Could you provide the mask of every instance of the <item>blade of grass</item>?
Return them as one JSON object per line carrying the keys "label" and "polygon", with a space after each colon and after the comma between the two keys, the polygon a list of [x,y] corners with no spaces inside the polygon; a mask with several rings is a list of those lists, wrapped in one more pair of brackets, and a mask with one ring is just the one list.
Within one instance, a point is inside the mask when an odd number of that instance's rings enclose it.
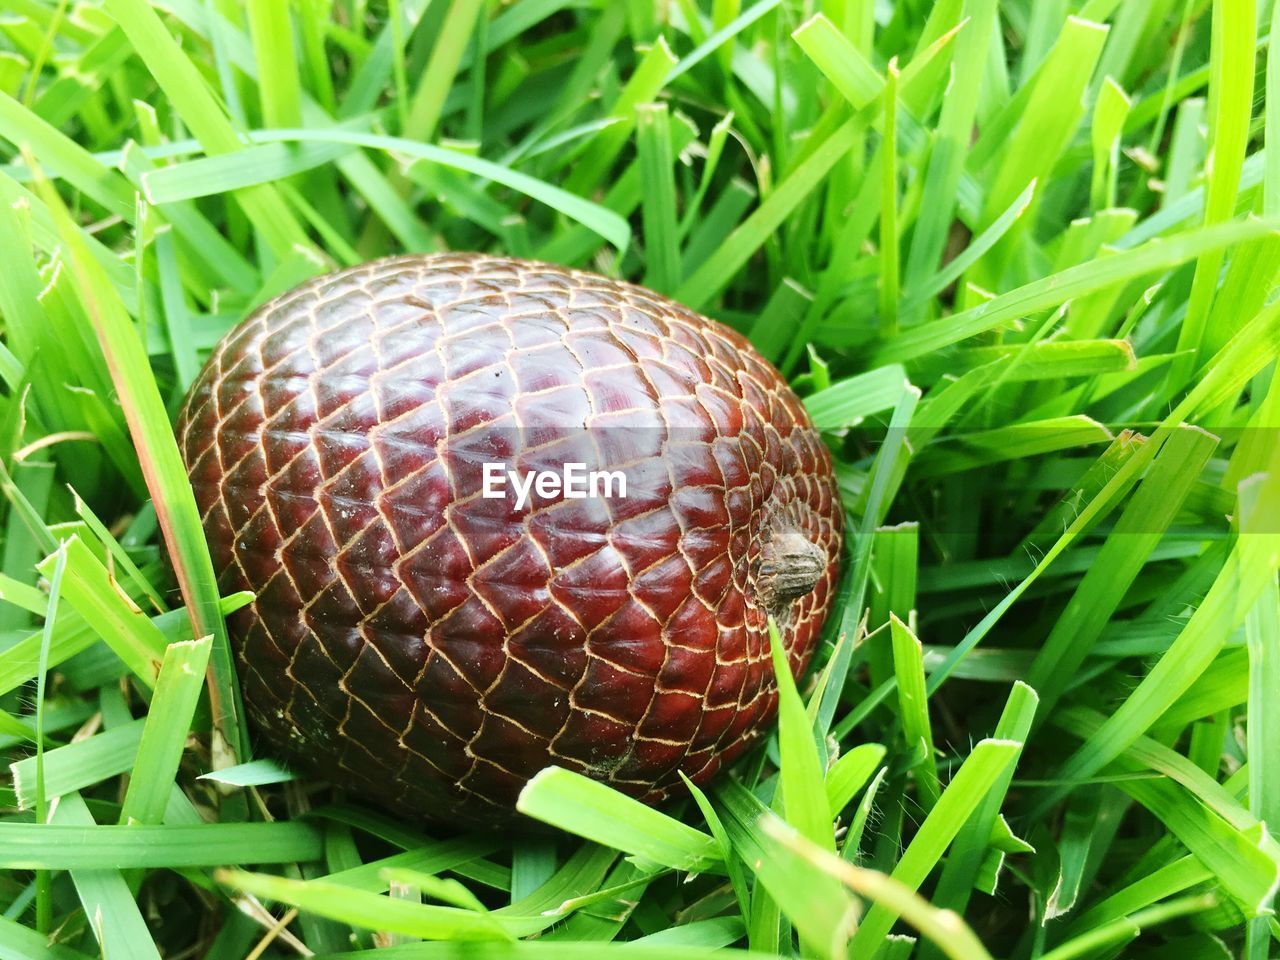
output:
{"label": "blade of grass", "polygon": [[0,946],[15,960],[90,960],[89,955],[70,948],[62,944],[50,944],[48,937],[5,917],[0,917]]}
{"label": "blade of grass", "polygon": [[1264,825],[1259,824],[1251,831],[1237,830],[1188,797],[1183,789],[1168,781],[1144,780],[1126,780],[1119,784],[1120,789],[1134,797],[1161,820],[1213,874],[1217,882],[1234,896],[1246,917],[1253,918],[1270,910],[1270,904],[1280,883],[1280,847],[1270,838]]}
{"label": "blade of grass", "polygon": [[[1013,202],[959,254],[927,280],[922,282],[918,291],[912,287],[910,278],[911,268],[908,263],[908,286],[902,309],[904,315],[915,316],[932,299],[954,283],[990,250],[1018,221],[1030,206],[1038,182],[1034,178]],[[915,230],[921,230],[920,223],[926,215],[923,205]],[[914,241],[911,248],[913,252],[918,247]]]}
{"label": "blade of grass", "polygon": [[37,566],[43,575],[50,576],[57,565],[62,564],[66,572],[63,593],[66,602],[83,617],[147,687],[154,686],[160,662],[165,654],[166,644],[165,637],[152,621],[120,591],[107,570],[78,537],[73,537]]}
{"label": "blade of grass", "polygon": [[1247,717],[1247,754],[1250,773],[1249,809],[1258,819],[1268,824],[1280,823],[1280,765],[1275,758],[1280,755],[1280,746],[1275,703],[1271,692],[1280,688],[1280,624],[1280,592],[1274,579],[1265,588],[1246,618],[1245,629],[1249,655],[1249,691]]}
{"label": "blade of grass", "polygon": [[667,106],[662,103],[636,105],[636,133],[643,193],[642,208],[646,270],[644,284],[660,292],[669,293],[677,287],[680,279],[680,252],[677,228],[676,195],[673,168],[675,157],[672,150],[671,135]]}
{"label": "blade of grass", "polygon": [[699,309],[724,289],[743,265],[800,203],[815,190],[837,162],[848,153],[855,141],[857,132],[853,121],[848,121],[828,136],[776,186],[765,201],[723,241],[721,245],[676,291],[675,298],[695,309]]}
{"label": "blade of grass", "polygon": [[[128,884],[118,870],[103,866],[78,866],[71,870],[71,878],[95,937],[99,944],[104,960],[159,960],[160,954]],[[63,796],[58,806],[54,824],[46,829],[57,831],[81,831],[98,829],[87,806],[78,794]]]}
{"label": "blade of grass", "polygon": [[[621,250],[625,250],[630,238],[630,229],[625,220],[614,212],[550,184],[492,162],[450,148],[418,143],[399,138],[335,128],[323,129],[273,130],[257,132],[258,141],[263,143],[286,142],[347,144],[386,151],[438,164],[498,182],[547,205],[586,226]],[[191,196],[202,190],[206,173],[179,173],[186,164],[166,168],[164,182],[168,190]],[[264,172],[236,156],[220,168],[227,175],[234,173],[251,183]]]}
{"label": "blade of grass", "polygon": [[8,869],[99,870],[103,869],[204,867],[231,864],[283,863],[318,859],[322,856],[321,835],[312,825],[301,822],[254,823],[209,823],[197,825],[111,825],[39,824],[0,822],[0,866]]}
{"label": "blade of grass", "polygon": [[[1063,781],[1081,780],[1095,774],[1147,731],[1170,705],[1201,676],[1220,650],[1227,636],[1245,617],[1268,583],[1273,583],[1280,563],[1280,535],[1269,521],[1242,519],[1241,533],[1223,571],[1174,642],[1137,687],[1094,736],[1070,756],[1060,767],[1056,776]],[[1256,497],[1254,518],[1280,517],[1280,453],[1273,455],[1272,472],[1244,482],[1241,496]],[[1250,531],[1249,522],[1260,523],[1261,530]]]}
{"label": "blade of grass", "polygon": [[[44,743],[45,735],[45,706],[49,653],[66,564],[65,550],[58,552],[55,566],[50,575],[50,594],[42,633],[37,678],[34,725],[35,753],[35,811],[37,824],[49,824],[49,812],[47,799]],[[36,876],[36,929],[47,935],[52,929],[52,894],[51,879],[47,871],[40,870]],[[15,779],[15,794],[18,787]]]}
{"label": "blade of grass", "polygon": [[758,885],[754,897],[760,898],[760,884],[795,926],[803,942],[820,957],[845,957],[849,937],[856,925],[856,906],[853,899],[835,878],[815,874],[808,863],[772,836],[764,824],[773,823],[781,833],[793,833],[794,829],[771,812],[748,789],[733,781],[727,781],[715,790],[725,828],[731,844],[744,863],[756,876]]}
{"label": "blade of grass", "polygon": [[713,838],[618,792],[607,786],[559,767],[548,767],[535,776],[522,790],[516,806],[522,813],[588,839],[622,850],[647,862],[695,872],[715,867],[719,859],[718,848]]}
{"label": "blade of grass", "polygon": [[[227,238],[222,235],[194,204],[183,202],[167,203],[159,212],[184,242],[178,248],[185,253],[198,251],[197,268],[209,275],[210,284],[226,284],[240,296],[251,292],[258,284],[258,274],[245,257]],[[118,163],[135,188],[144,188],[142,177],[146,172],[159,168],[136,144],[129,143],[122,154]]]}
{"label": "blade of grass", "polygon": [[86,150],[6,94],[0,93],[0,127],[4,132],[4,138],[18,146],[27,148],[40,158],[40,162],[104,208],[108,212],[130,221],[133,217],[133,197],[127,181],[117,171],[103,165]]}
{"label": "blade of grass", "polygon": [[[499,850],[500,842],[492,836],[465,836],[442,841],[425,842],[403,852],[331,872],[319,878],[326,882],[380,894],[389,888],[381,872],[387,868],[404,867],[436,873],[459,869]],[[544,884],[555,872],[554,861],[549,875],[541,879]]]}
{"label": "blade of grass", "polygon": [[[1205,225],[1223,222],[1233,215],[1248,141],[1253,95],[1257,10],[1248,0],[1224,0],[1213,5],[1209,120],[1211,126],[1209,139],[1213,162],[1208,166],[1204,218]],[[1167,388],[1170,393],[1181,391],[1197,366],[1206,333],[1205,329],[1224,254],[1221,249],[1209,249],[1198,257],[1186,316],[1179,328],[1178,351],[1190,351],[1189,356],[1177,358],[1169,368]]]}
{"label": "blade of grass", "polygon": [[[996,21],[997,0],[978,0],[964,8],[970,24],[957,38],[954,62],[960,66],[954,70],[949,95],[945,96],[924,176],[919,215],[913,234],[904,274],[904,286],[912,292],[923,283],[925,277],[936,271],[943,255],[950,224],[954,217],[957,195],[972,134],[984,72],[979,65],[985,61]],[[994,232],[1003,214],[983,232],[984,236]]]}
{"label": "blade of grass", "polygon": [[[151,72],[176,110],[209,153],[224,153],[239,150],[241,143],[226,115],[190,59],[183,53],[147,0],[108,0],[106,8],[128,37],[135,50]],[[271,186],[256,186],[241,191],[237,196],[246,213],[277,255],[283,255],[297,245],[310,246],[306,233]]]}
{"label": "blade of grass", "polygon": [[134,442],[192,624],[194,636],[214,635],[209,691],[216,735],[217,766],[229,765],[248,752],[229,641],[221,615],[216,581],[194,498],[145,349],[114,290],[85,247],[81,235],[57,195],[43,183],[44,198],[56,220],[88,312],[111,372]]}
{"label": "blade of grass", "polygon": [[790,278],[784,278],[764,305],[750,328],[748,335],[753,344],[762,355],[776,363],[788,346],[790,338],[813,299],[812,294]]}
{"label": "blade of grass", "polygon": [[820,12],[808,20],[794,31],[792,37],[844,98],[857,110],[865,106],[881,94],[885,81],[866,58],[835,26],[827,17]]}
{"label": "blade of grass", "polygon": [[424,904],[361,891],[320,880],[304,881],[242,871],[218,870],[214,878],[221,884],[361,928],[394,932],[427,939],[457,941],[494,940],[508,941],[515,937],[539,932],[559,920],[558,911],[547,911],[550,915],[535,914],[519,915],[506,911],[478,914],[472,910]]}
{"label": "blade of grass", "polygon": [[909,755],[919,754],[921,758],[915,768],[921,806],[928,812],[936,805],[940,795],[940,789],[926,692],[922,645],[907,625],[891,612],[889,621],[898,698],[898,714]]}
{"label": "blade of grass", "polygon": [[684,213],[679,225],[678,236],[681,242],[687,237],[702,209],[703,202],[711,186],[733,124],[734,114],[729,110],[712,128],[705,150],[701,175],[696,189],[692,197],[686,201]]}
{"label": "blade of grass", "polygon": [[892,58],[887,67],[883,96],[884,108],[881,149],[882,156],[880,189],[881,193],[879,241],[880,251],[879,279],[880,332],[883,337],[897,336],[898,328],[899,271],[898,154],[897,146],[899,73],[896,58]]}
{"label": "blade of grass", "polygon": [[817,429],[830,430],[855,426],[868,416],[892,408],[908,383],[905,371],[900,364],[892,364],[846,378],[826,389],[811,395],[804,400],[805,406]]}
{"label": "blade of grass", "polygon": [[467,44],[467,38],[477,17],[487,11],[485,0],[451,0],[438,33],[427,65],[420,78],[409,107],[407,124],[401,134],[408,140],[426,143],[434,138],[446,97],[457,73]]}
{"label": "blade of grass", "polygon": [[[919,558],[919,526],[916,522],[904,524],[878,528],[874,531],[871,558],[869,610],[869,623],[874,629],[888,624],[892,613],[909,622],[916,605]],[[876,688],[893,674],[893,653],[891,640],[870,645],[866,652],[871,685]]]}
{"label": "blade of grass", "polygon": [[1083,414],[1034,422],[1016,423],[986,431],[955,435],[948,444],[932,447],[915,459],[915,477],[948,475],[977,469],[985,465],[1023,459],[1071,448],[1112,442],[1114,437],[1106,427]]}
{"label": "blade of grass", "polygon": [[258,786],[292,781],[296,778],[294,774],[273,760],[266,758],[262,758],[201,775],[198,779],[209,780],[230,786]]}
{"label": "blade of grass", "polygon": [[1036,656],[1026,680],[1041,693],[1042,719],[1050,713],[1087,656],[1179,510],[1197,477],[1217,445],[1217,438],[1198,429],[1184,426],[1175,431],[1156,459],[1119,518],[1116,525]]}
{"label": "blade of grass", "polygon": [[[351,153],[353,144],[323,142],[307,143],[263,142],[259,136],[255,142],[233,153],[195,158],[142,172],[139,179],[145,197],[151,204],[164,205],[221,194],[255,185],[269,183],[328,164]],[[340,129],[356,129],[364,124],[353,123]]]}
{"label": "blade of grass", "polygon": [[[1132,345],[1126,340],[1042,340],[1026,344],[967,348],[941,354],[936,358],[923,358],[912,365],[912,374],[921,380],[940,379],[949,373],[955,374],[999,361],[1003,366],[997,379],[997,384],[1089,377],[1105,373],[1136,370],[1137,364]],[[1029,412],[1028,419],[1035,419]]]}
{"label": "blade of grass", "polygon": [[886,748],[879,744],[868,743],[859,745],[843,755],[828,769],[826,777],[826,791],[831,819],[836,819],[856,794],[870,781],[885,757]]}
{"label": "blade of grass", "polygon": [[120,823],[160,824],[176,776],[201,690],[212,644],[212,637],[170,644],[165,650],[128,787],[121,809]]}
{"label": "blade of grass", "polygon": [[1067,930],[1068,936],[1080,936],[1176,894],[1212,879],[1212,872],[1192,856],[1188,855],[1162,867],[1118,890],[1081,915]]}
{"label": "blade of grass", "polygon": [[267,126],[278,127],[296,126],[301,120],[301,88],[290,15],[289,5],[276,3],[271,0],[248,0],[246,7],[248,26],[259,68],[258,89],[263,120]]}
{"label": "blade of grass", "polygon": [[912,328],[885,345],[871,351],[869,360],[876,365],[908,360],[996,328],[1013,320],[1054,308],[1069,300],[1112,285],[1170,269],[1211,250],[1221,249],[1262,236],[1268,228],[1262,223],[1240,222],[1193,229],[1184,233],[1126,251],[1097,262],[1086,263],[1025,285],[970,309]]}
{"label": "blade of grass", "polygon": [[[943,855],[965,822],[1009,766],[1015,762],[1022,745],[1016,741],[984,740],[979,742],[957,771],[901,856],[890,877],[912,891],[917,890]],[[876,903],[863,919],[850,944],[850,952],[878,950],[899,915],[891,904]]]}
{"label": "blade of grass", "polygon": [[602,130],[584,144],[580,149],[569,154],[564,160],[574,159],[574,169],[565,182],[568,192],[584,196],[591,193],[622,150],[632,130],[636,117],[635,108],[640,104],[654,101],[666,83],[667,77],[677,62],[664,37],[660,35],[644,55],[607,114],[620,122]]}
{"label": "blade of grass", "polygon": [[[958,833],[948,856],[933,896],[934,904],[962,915],[974,889],[985,857],[990,849],[990,839],[1000,819],[1000,811],[1005,802],[1020,754],[1002,772]],[[1036,690],[1018,680],[1013,686],[995,729],[994,736],[997,740],[1026,743],[1039,703]],[[924,949],[921,960],[926,960],[936,951]]]}
{"label": "blade of grass", "polygon": [[768,622],[771,659],[778,690],[780,773],[781,796],[775,796],[775,810],[780,804],[784,818],[804,836],[819,847],[834,851],[834,839],[828,802],[823,784],[823,772],[813,733],[813,726],[796,687],[776,624],[771,617]]}
{"label": "blade of grass", "polygon": [[[1034,178],[1043,184],[1083,117],[1085,91],[1109,30],[1106,25],[1075,17],[1069,17],[1052,49],[1028,86],[1028,98],[1012,136],[1002,149],[1003,161],[998,167],[985,197],[981,225],[985,227],[1010,205]],[[970,158],[971,164],[978,162],[981,141]]]}
{"label": "blade of grass", "polygon": [[1182,916],[1208,913],[1218,903],[1213,895],[1198,895],[1178,899],[1139,911],[1099,926],[1093,930],[1073,938],[1043,955],[1043,960],[1070,960],[1075,957],[1095,954],[1100,950],[1113,947],[1137,937],[1149,927]]}
{"label": "blade of grass", "polygon": [[1090,191],[1091,205],[1096,210],[1113,207],[1115,203],[1121,140],[1125,117],[1131,105],[1130,100],[1121,86],[1112,77],[1106,76],[1095,103],[1091,127],[1091,139],[1093,162]]}
{"label": "blade of grass", "polygon": [[880,872],[855,866],[806,841],[803,837],[781,827],[774,821],[761,821],[763,831],[811,863],[815,869],[834,876],[856,893],[904,919],[923,934],[947,956],[956,960],[990,960],[991,956],[973,931],[954,912],[936,908],[908,886]]}
{"label": "blade of grass", "polygon": [[72,489],[73,508],[75,513],[86,525],[108,552],[113,565],[124,571],[133,585],[150,600],[157,612],[164,612],[166,605],[156,588],[137,566],[117,540],[76,492]]}
{"label": "blade of grass", "polygon": [[[94,785],[132,769],[137,753],[145,720],[137,720],[115,726],[96,735],[43,752],[44,779],[47,797],[59,797]],[[36,756],[10,763],[10,772],[15,796],[19,809],[33,809],[38,806]]]}
{"label": "blade of grass", "polygon": [[714,31],[693,50],[672,67],[665,80],[668,85],[714,53],[718,54],[721,66],[726,75],[731,74],[734,49],[731,41],[781,4],[783,0],[761,0],[739,14],[740,0],[713,0],[713,17]]}

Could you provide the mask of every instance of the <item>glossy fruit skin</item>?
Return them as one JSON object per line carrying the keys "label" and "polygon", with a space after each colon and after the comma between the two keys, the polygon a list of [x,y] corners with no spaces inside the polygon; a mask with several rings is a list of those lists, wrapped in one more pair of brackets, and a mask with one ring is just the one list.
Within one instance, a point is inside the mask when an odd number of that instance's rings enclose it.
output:
{"label": "glossy fruit skin", "polygon": [[[483,255],[439,254],[393,257],[315,279],[264,305],[224,338],[193,385],[179,417],[178,435],[223,591],[252,590],[257,600],[229,618],[246,708],[262,739],[283,759],[410,817],[476,824],[509,820],[521,786],[551,763],[587,774],[653,804],[682,789],[679,772],[702,784],[749,747],[772,719],[777,701],[759,576],[762,552],[779,529],[800,533],[826,563],[811,591],[774,609],[791,668],[798,676],[810,658],[837,585],[843,517],[827,449],[784,379],[736,333],[644,288],[552,265]],[[596,470],[626,461],[637,478],[623,500],[540,498],[525,507],[476,495],[477,470],[459,468],[451,442],[527,459],[540,427],[589,429],[603,441]],[[539,463],[558,463],[554,444],[533,455]]]}

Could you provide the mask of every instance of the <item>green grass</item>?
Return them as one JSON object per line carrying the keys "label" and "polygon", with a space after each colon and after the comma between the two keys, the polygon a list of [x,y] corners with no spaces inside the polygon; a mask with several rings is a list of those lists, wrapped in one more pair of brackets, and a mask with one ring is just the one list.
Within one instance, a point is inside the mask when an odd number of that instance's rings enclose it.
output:
{"label": "green grass", "polygon": [[[1280,17],[1275,0],[903,0],[577,0],[209,0],[10,0],[0,19],[0,754],[0,958],[372,956],[442,958],[759,957],[860,958],[1280,957],[1280,844],[1268,828],[1280,821],[1280,304],[1280,56],[1268,41]],[[252,754],[222,617],[246,597],[220,597],[169,421],[209,348],[255,305],[311,275],[388,253],[468,248],[542,257],[646,283],[742,331],[790,377],[832,449],[846,512],[849,564],[814,670],[782,688],[778,734],[727,777],[655,811],[571,773],[549,770],[526,788],[520,809],[557,829],[491,836],[396,820]]]}

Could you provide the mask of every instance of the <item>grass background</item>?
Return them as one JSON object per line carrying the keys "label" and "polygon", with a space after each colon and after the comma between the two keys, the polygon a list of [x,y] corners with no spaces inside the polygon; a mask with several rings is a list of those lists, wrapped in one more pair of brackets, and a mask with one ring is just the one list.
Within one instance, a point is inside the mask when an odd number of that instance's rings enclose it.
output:
{"label": "grass background", "polygon": [[[1280,63],[1268,43],[1280,6],[1269,0],[826,0],[248,0],[7,0],[0,12],[0,507],[0,751],[12,766],[0,785],[0,958],[285,957],[373,950],[386,957],[693,957],[716,947],[801,957],[1278,957],[1280,850],[1266,825],[1280,823],[1280,379],[1280,308],[1270,303],[1280,258]],[[744,331],[794,381],[835,452],[850,527],[848,576],[812,676],[782,687],[780,733],[732,778],[657,813],[563,771],[538,777],[521,807],[563,830],[469,835],[394,820],[254,757],[241,717],[222,615],[245,598],[219,597],[169,420],[208,348],[255,305],[311,275],[383,254],[449,248],[531,255],[641,281]]]}

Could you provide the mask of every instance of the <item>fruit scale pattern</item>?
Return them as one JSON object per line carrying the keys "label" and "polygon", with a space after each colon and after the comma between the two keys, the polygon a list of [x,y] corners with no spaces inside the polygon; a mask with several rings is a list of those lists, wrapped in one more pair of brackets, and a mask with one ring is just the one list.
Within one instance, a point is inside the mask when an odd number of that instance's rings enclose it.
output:
{"label": "fruit scale pattern", "polygon": [[[776,616],[790,666],[798,676],[811,656],[839,577],[842,513],[828,452],[794,392],[740,335],[644,288],[552,265],[484,255],[434,254],[387,258],[310,281],[264,305],[224,338],[191,388],[178,420],[178,434],[223,592],[250,589],[257,599],[229,619],[247,711],[260,735],[283,759],[408,816],[477,825],[508,819],[521,786],[547,764],[579,771],[653,804],[681,788],[679,773],[703,783],[754,743],[777,709],[766,616]],[[532,498],[526,505],[481,495],[481,460],[553,470],[587,451],[593,468],[624,471],[626,497]],[[800,589],[779,595],[764,589],[773,545],[790,537],[812,552],[817,566]]]}

